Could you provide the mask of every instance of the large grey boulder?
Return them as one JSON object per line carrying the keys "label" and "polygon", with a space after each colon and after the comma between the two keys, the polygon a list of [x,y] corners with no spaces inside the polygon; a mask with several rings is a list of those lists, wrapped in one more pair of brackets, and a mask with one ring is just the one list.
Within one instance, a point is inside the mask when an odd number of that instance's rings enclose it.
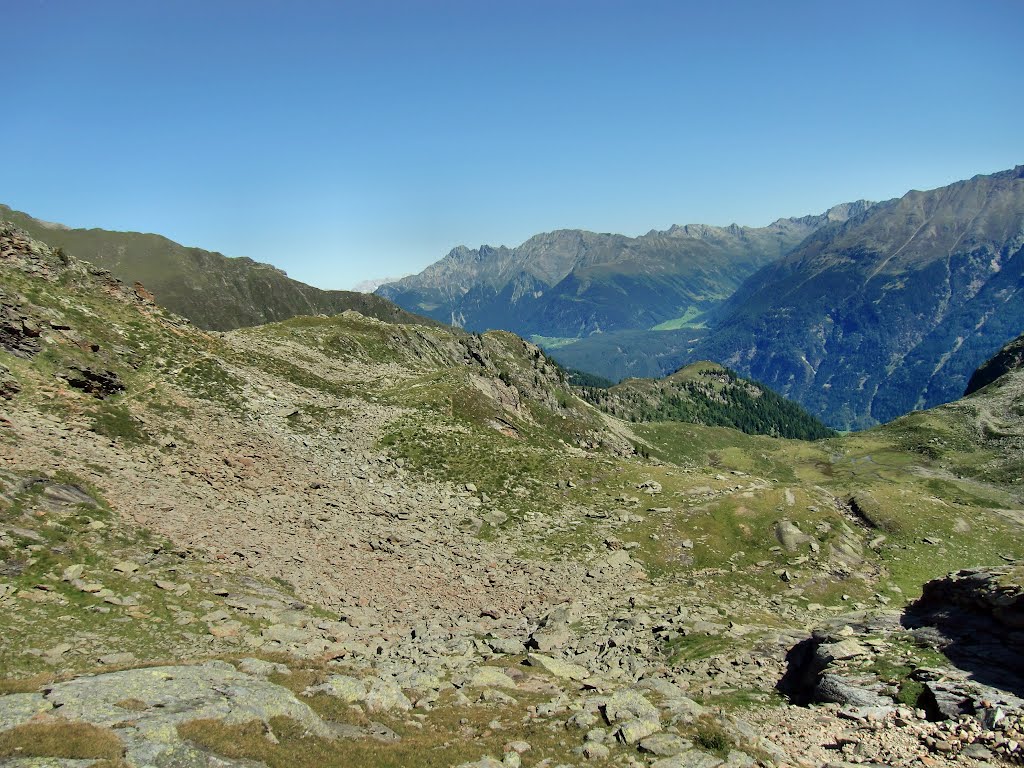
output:
{"label": "large grey boulder", "polygon": [[[285,688],[240,672],[225,662],[212,661],[196,666],[169,666],[127,670],[79,678],[56,684],[41,694],[17,694],[0,697],[0,730],[13,727],[42,712],[53,717],[115,729],[125,746],[128,763],[140,766],[166,766],[170,768],[209,768],[210,756],[180,739],[177,726],[193,720],[212,719],[231,724],[240,724],[257,720],[267,723],[274,717],[287,717],[298,722],[312,735],[331,739],[334,731],[317,714]],[[219,765],[244,765],[223,760]]]}
{"label": "large grey boulder", "polygon": [[814,696],[816,701],[824,703],[835,703],[843,706],[862,707],[893,707],[894,703],[892,699],[880,695],[864,687],[849,679],[837,674],[826,673],[821,676],[815,689]]}

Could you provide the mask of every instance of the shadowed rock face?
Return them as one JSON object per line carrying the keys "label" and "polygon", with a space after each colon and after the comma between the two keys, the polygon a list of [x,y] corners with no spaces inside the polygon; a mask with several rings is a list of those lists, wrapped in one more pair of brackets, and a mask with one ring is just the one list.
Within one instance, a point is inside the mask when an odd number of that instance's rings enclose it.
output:
{"label": "shadowed rock face", "polygon": [[1005,374],[1020,369],[1024,366],[1024,333],[1002,348],[999,352],[976,370],[969,381],[964,395],[968,396],[992,383]]}
{"label": "shadowed rock face", "polygon": [[963,570],[925,584],[921,599],[908,610],[903,623],[941,645],[943,651],[960,666],[970,671],[975,679],[995,685],[1018,694],[1024,693],[1024,564],[1016,564]]}

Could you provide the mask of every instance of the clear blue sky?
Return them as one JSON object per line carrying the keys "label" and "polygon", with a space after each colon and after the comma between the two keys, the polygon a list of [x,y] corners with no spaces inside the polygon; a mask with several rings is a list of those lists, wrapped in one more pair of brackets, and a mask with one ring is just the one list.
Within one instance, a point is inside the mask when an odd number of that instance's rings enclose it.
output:
{"label": "clear blue sky", "polygon": [[145,0],[0,0],[3,35],[0,201],[42,218],[79,226],[159,232],[181,242],[274,263],[299,279],[333,289],[367,278],[417,271],[458,244],[517,244],[536,232],[569,227],[634,234],[688,222],[762,224],[858,198],[884,199],[1024,163],[1024,3],[1019,0],[738,1],[449,0],[332,2]]}

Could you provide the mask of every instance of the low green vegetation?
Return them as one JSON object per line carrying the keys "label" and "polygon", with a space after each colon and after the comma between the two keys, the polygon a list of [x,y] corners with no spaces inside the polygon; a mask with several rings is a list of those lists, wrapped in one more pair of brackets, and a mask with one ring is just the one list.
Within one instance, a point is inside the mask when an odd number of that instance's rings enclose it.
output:
{"label": "low green vegetation", "polygon": [[729,733],[714,719],[705,717],[698,720],[694,730],[694,743],[703,749],[723,759],[727,757],[729,752],[735,745],[733,740]]}
{"label": "low green vegetation", "polygon": [[148,442],[149,438],[142,428],[137,420],[123,403],[113,402],[103,402],[94,410],[91,429],[95,432],[113,440],[123,440],[130,443],[141,443]]}
{"label": "low green vegetation", "polygon": [[529,337],[532,342],[541,346],[546,349],[558,349],[576,343],[579,339],[575,337],[559,337],[543,336],[534,334]]}
{"label": "low green vegetation", "polygon": [[[179,726],[178,732],[181,737],[215,753],[233,759],[257,760],[273,768],[348,768],[356,765],[371,768],[403,768],[410,765],[440,768],[480,759],[484,755],[503,755],[506,744],[518,740],[530,743],[532,753],[563,761],[572,760],[572,752],[563,728],[541,720],[521,717],[520,709],[497,705],[458,706],[446,695],[428,712],[417,717],[415,727],[403,720],[385,715],[375,717],[401,737],[400,741],[389,742],[372,739],[350,739],[330,740],[308,734],[301,724],[284,717],[272,718],[268,726],[260,722],[232,726],[216,720],[193,721]],[[338,714],[332,709],[319,712],[328,721],[361,726],[369,725],[365,717],[349,709]],[[524,707],[546,700],[542,695],[519,692],[516,696]]]}

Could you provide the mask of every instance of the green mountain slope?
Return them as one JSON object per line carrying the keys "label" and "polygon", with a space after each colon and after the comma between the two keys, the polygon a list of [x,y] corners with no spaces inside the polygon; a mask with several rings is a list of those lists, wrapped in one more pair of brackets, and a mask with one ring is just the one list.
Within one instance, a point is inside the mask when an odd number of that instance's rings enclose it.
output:
{"label": "green mountain slope", "polygon": [[783,398],[756,382],[738,377],[733,371],[710,362],[699,362],[688,366],[663,379],[628,379],[610,388],[588,387],[581,388],[584,398],[605,412],[630,422],[677,421],[714,426],[732,427],[747,433],[811,440],[832,436],[836,434],[796,404]]}
{"label": "green mountain slope", "polygon": [[756,269],[782,256],[817,228],[865,210],[870,204],[863,201],[834,207],[820,216],[780,220],[765,228],[715,227],[704,225],[673,226],[668,231],[652,231],[638,238],[568,229],[537,235],[516,248],[482,246],[476,250],[460,246],[421,273],[378,288],[378,293],[411,310],[473,330],[504,328],[526,336],[577,338],[597,332],[679,325],[697,322],[700,315],[724,300]]}
{"label": "green mountain slope", "polygon": [[433,325],[435,321],[410,314],[377,296],[346,291],[325,291],[291,279],[280,269],[245,258],[231,258],[198,248],[183,246],[159,235],[94,229],[73,229],[41,221],[0,204],[0,220],[8,220],[41,241],[111,271],[117,278],[128,283],[140,282],[155,295],[161,304],[206,329],[225,330],[276,321],[299,315],[334,314],[350,310],[388,322],[408,322]]}

